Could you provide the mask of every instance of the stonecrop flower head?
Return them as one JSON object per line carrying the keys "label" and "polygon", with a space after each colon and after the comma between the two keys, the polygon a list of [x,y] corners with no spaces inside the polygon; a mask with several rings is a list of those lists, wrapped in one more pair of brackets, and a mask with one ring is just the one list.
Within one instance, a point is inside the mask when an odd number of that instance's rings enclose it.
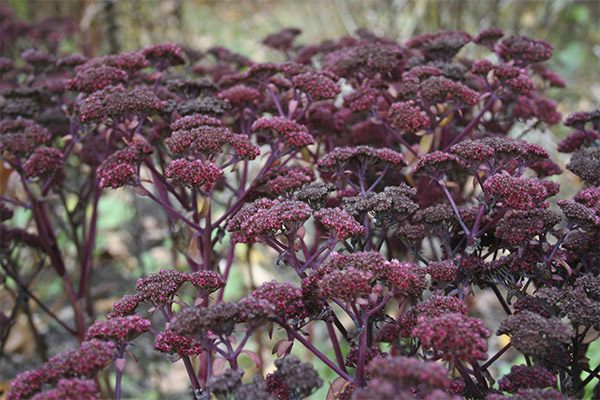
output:
{"label": "stonecrop flower head", "polygon": [[51,139],[51,134],[46,128],[31,120],[19,117],[15,119],[4,119],[0,121],[0,152],[7,151],[14,155],[24,155],[32,152],[38,146],[47,142]]}
{"label": "stonecrop flower head", "polygon": [[120,317],[115,317],[106,321],[98,320],[88,329],[86,336],[86,340],[95,339],[106,341],[112,341],[118,343],[128,342],[136,338],[136,337],[149,330],[151,324],[150,320],[141,318],[139,315],[130,315],[132,316]]}
{"label": "stonecrop flower head", "polygon": [[256,192],[266,196],[272,196],[289,195],[295,191],[312,182],[316,179],[315,175],[312,169],[308,167],[294,166],[276,166],[268,170],[261,179],[256,180],[254,186]]}
{"label": "stonecrop flower head", "polygon": [[545,61],[552,57],[553,46],[544,40],[540,39],[534,39],[524,36],[511,36],[502,40],[502,41],[498,46],[500,56],[505,60],[513,59],[520,65],[524,66],[533,63]]}
{"label": "stonecrop flower head", "polygon": [[338,208],[324,208],[314,212],[315,218],[320,221],[327,230],[330,231],[333,236],[340,240],[345,240],[351,237],[359,235],[364,232],[364,227],[342,209]]}
{"label": "stonecrop flower head", "polygon": [[161,270],[158,272],[147,276],[138,280],[136,286],[137,291],[141,301],[149,301],[156,306],[162,305],[172,300],[175,295],[188,278],[188,274],[175,270]]}
{"label": "stonecrop flower head", "polygon": [[303,302],[302,289],[290,283],[280,283],[274,280],[263,284],[250,295],[257,299],[266,301],[272,305],[273,309],[281,320],[294,319],[300,320],[307,316]]}
{"label": "stonecrop flower head", "polygon": [[310,96],[310,98],[316,101],[335,98],[341,91],[340,87],[332,78],[337,79],[332,75],[320,73],[309,72],[302,74],[296,75],[292,78],[292,82],[295,87]]}
{"label": "stonecrop flower head", "polygon": [[153,114],[163,109],[163,104],[157,96],[151,90],[144,88],[136,88],[127,90],[119,86],[107,86],[101,90],[94,92],[88,96],[79,104],[80,120],[82,122],[98,121],[106,117],[117,119],[127,114],[144,114],[148,115]]}
{"label": "stonecrop flower head", "polygon": [[100,400],[99,390],[94,380],[81,378],[73,378],[69,379],[60,379],[55,389],[48,390],[37,394],[32,397],[31,400],[57,400],[61,399],[78,400]]}
{"label": "stonecrop flower head", "polygon": [[182,50],[178,45],[167,42],[167,43],[150,46],[145,47],[142,51],[142,53],[152,66],[159,71],[162,71],[171,66],[175,66],[187,63]]}
{"label": "stonecrop flower head", "polygon": [[559,189],[559,184],[551,181],[541,180],[534,178],[521,177],[521,178],[512,177],[507,173],[496,173],[483,184],[487,199],[493,199],[496,203],[501,202],[506,207],[510,207],[516,210],[525,210],[537,208],[545,208],[548,206],[547,199],[557,194]]}
{"label": "stonecrop flower head", "polygon": [[55,148],[42,147],[35,150],[35,152],[31,155],[29,157],[23,166],[23,171],[25,172],[25,176],[29,178],[33,177],[42,178],[53,174],[62,169],[64,161],[64,157],[61,151]]}
{"label": "stonecrop flower head", "polygon": [[354,147],[338,147],[318,160],[318,168],[325,171],[332,170],[342,170],[352,163],[368,165],[374,164],[378,162],[391,166],[398,166],[402,167],[407,165],[402,154],[387,148],[381,148],[377,149],[369,146],[358,146]]}
{"label": "stonecrop flower head", "polygon": [[217,95],[217,97],[230,103],[236,105],[241,105],[250,103],[261,98],[261,92],[254,88],[241,84],[240,85],[236,85],[221,91]]}
{"label": "stonecrop flower head", "polygon": [[524,354],[536,356],[542,358],[546,357],[556,352],[556,346],[570,343],[573,332],[571,328],[563,324],[561,320],[556,317],[546,318],[530,311],[523,311],[515,315],[508,316],[501,324],[496,335],[508,334],[511,338],[511,344],[518,350]]}
{"label": "stonecrop flower head", "polygon": [[460,313],[452,313],[430,318],[423,316],[418,317],[416,327],[412,330],[411,334],[420,340],[424,349],[429,350],[433,350],[436,356],[448,361],[456,358],[474,363],[477,360],[483,360],[487,359],[487,339],[491,333],[486,329],[481,320],[468,317],[464,314]]}
{"label": "stonecrop flower head", "polygon": [[274,132],[282,136],[285,143],[292,148],[300,148],[314,143],[314,139],[308,131],[307,127],[295,121],[282,117],[274,116],[276,117],[262,117],[256,120],[252,125],[252,131],[269,131]]}
{"label": "stonecrop flower head", "polygon": [[323,385],[323,381],[310,363],[303,363],[296,357],[288,356],[275,361],[276,370],[272,373],[267,375],[266,380],[269,392],[281,398],[296,399],[306,398],[312,394]]}
{"label": "stonecrop flower head", "polygon": [[263,198],[252,203],[246,204],[242,208],[229,222],[227,226],[227,230],[232,233],[232,242],[249,243],[257,241],[262,236],[268,236],[276,234],[280,232],[294,232],[312,215],[312,211],[308,205],[302,202],[289,200],[283,201],[271,200]]}
{"label": "stonecrop flower head", "polygon": [[528,210],[517,210],[502,218],[498,223],[496,227],[496,236],[503,240],[505,244],[511,247],[517,247],[524,244],[538,235],[543,235],[547,233],[557,224],[561,221],[561,217],[551,210],[537,208]]}
{"label": "stonecrop flower head", "polygon": [[365,388],[358,388],[354,390],[351,399],[355,400],[404,398],[409,399],[433,399],[454,400],[455,398],[445,393],[451,385],[447,369],[434,361],[421,361],[415,358],[407,357],[387,357],[383,358],[376,358],[369,363],[368,370],[370,378]]}
{"label": "stonecrop flower head", "polygon": [[136,294],[137,295],[124,295],[121,299],[114,303],[110,312],[108,313],[107,318],[110,319],[116,317],[122,317],[129,316],[135,314],[141,300],[142,300],[140,296]]}
{"label": "stonecrop flower head", "polygon": [[91,93],[101,90],[108,86],[115,86],[125,82],[127,80],[128,76],[127,72],[117,68],[105,65],[100,65],[102,66],[85,69],[78,69],[75,77],[68,80],[66,85],[66,89],[80,92]]}
{"label": "stonecrop flower head", "polygon": [[205,187],[208,191],[222,177],[223,171],[214,164],[210,162],[206,163],[200,160],[191,161],[187,159],[175,159],[169,164],[165,171],[165,177],[174,179],[190,187]]}
{"label": "stonecrop flower head", "polygon": [[403,337],[410,337],[412,331],[416,326],[419,317],[430,318],[439,317],[446,314],[460,313],[461,314],[468,315],[468,306],[461,300],[455,297],[432,295],[424,302],[418,303],[408,311],[403,314],[398,320],[398,328],[397,332]]}
{"label": "stonecrop flower head", "polygon": [[157,337],[153,348],[157,351],[169,354],[178,354],[181,356],[189,356],[201,354],[204,350],[202,345],[193,339],[182,336],[175,333],[168,328],[164,333],[160,333]]}
{"label": "stonecrop flower head", "polygon": [[359,87],[350,94],[344,96],[344,105],[350,109],[355,112],[364,111],[369,109],[375,101],[379,94],[378,90],[368,87]]}
{"label": "stonecrop flower head", "polygon": [[515,365],[511,367],[511,371],[499,380],[499,390],[515,394],[522,389],[527,389],[553,387],[557,384],[557,377],[545,368],[538,366]]}
{"label": "stonecrop flower head", "polygon": [[389,109],[387,115],[393,127],[399,128],[405,132],[416,133],[428,127],[430,123],[429,116],[422,111],[419,107],[415,105],[414,101],[410,100],[406,102],[400,102],[392,104]]}
{"label": "stonecrop flower head", "polygon": [[124,185],[129,181],[131,177],[137,173],[137,166],[143,159],[154,151],[152,146],[143,139],[134,138],[134,140],[122,149],[115,152],[103,161],[97,169],[98,185],[100,188],[109,187],[115,189]]}

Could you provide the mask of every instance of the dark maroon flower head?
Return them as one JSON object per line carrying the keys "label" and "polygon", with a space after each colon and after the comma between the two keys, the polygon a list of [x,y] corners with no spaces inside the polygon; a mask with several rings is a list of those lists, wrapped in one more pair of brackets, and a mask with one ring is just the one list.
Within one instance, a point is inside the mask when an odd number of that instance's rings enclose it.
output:
{"label": "dark maroon flower head", "polygon": [[46,143],[51,139],[51,135],[46,128],[31,120],[18,117],[15,119],[3,119],[0,123],[0,152],[7,151],[14,155],[24,155],[32,152],[38,145]]}
{"label": "dark maroon flower head", "polygon": [[98,67],[85,69],[81,69],[76,73],[75,77],[69,80],[66,85],[66,90],[72,90],[81,92],[90,93],[101,90],[108,86],[115,86],[126,81],[128,77],[127,73],[125,71],[109,66],[103,65]]}
{"label": "dark maroon flower head", "polygon": [[14,65],[13,59],[12,61],[11,59],[4,57],[0,57],[0,73],[4,73],[8,72],[13,69]]}
{"label": "dark maroon flower head", "polygon": [[561,217],[551,210],[538,208],[526,210],[518,210],[504,216],[498,223],[496,227],[496,236],[501,239],[508,247],[517,247],[525,245],[536,236],[540,235],[541,237],[553,229],[553,227],[561,221]]}
{"label": "dark maroon flower head", "polygon": [[560,207],[568,221],[580,228],[592,228],[600,225],[600,216],[598,207],[590,208],[585,205],[573,200],[569,201],[559,200],[557,203]]}
{"label": "dark maroon flower head", "polygon": [[505,60],[513,59],[521,65],[527,65],[533,63],[545,61],[552,57],[553,46],[541,39],[534,39],[524,36],[511,36],[502,40],[502,41],[498,46],[500,56]]}
{"label": "dark maroon flower head", "polygon": [[583,146],[589,145],[599,138],[598,134],[590,130],[577,130],[572,132],[564,139],[558,143],[558,151],[565,153],[570,153],[574,152],[579,149]]}
{"label": "dark maroon flower head", "polygon": [[233,242],[248,243],[255,242],[261,237],[268,237],[276,234],[280,232],[296,232],[312,214],[312,211],[308,205],[302,202],[289,200],[285,201],[278,201],[264,198],[245,205],[228,223],[227,229],[231,234],[231,239]]}
{"label": "dark maroon flower head", "polygon": [[273,196],[288,195],[315,180],[315,175],[312,169],[307,167],[293,166],[278,166],[269,169],[262,178],[255,181],[255,191],[266,196]]}
{"label": "dark maroon flower head", "polygon": [[518,314],[508,316],[501,324],[496,335],[506,334],[511,336],[511,344],[518,350],[524,354],[536,356],[543,358],[555,353],[556,345],[571,343],[571,338],[573,334],[572,329],[562,323],[560,319],[556,317],[547,318],[529,311],[523,311]]}
{"label": "dark maroon flower head", "polygon": [[[345,366],[353,368],[357,368],[360,350],[358,346],[353,346],[347,354],[345,358]],[[387,354],[382,352],[377,346],[372,346],[367,348],[365,358],[364,365],[369,365],[370,361],[376,358],[384,358]]]}
{"label": "dark maroon flower head", "polygon": [[91,379],[75,378],[59,380],[56,388],[39,393],[32,397],[31,400],[58,400],[62,399],[77,400],[100,400],[99,390],[95,381]]}
{"label": "dark maroon flower head", "polygon": [[292,78],[292,82],[294,86],[301,91],[305,92],[312,99],[316,101],[335,98],[341,91],[340,87],[328,74],[309,72],[303,74],[297,75]]}
{"label": "dark maroon flower head", "polygon": [[30,178],[32,177],[41,178],[49,176],[61,170],[64,162],[64,156],[59,150],[54,148],[43,147],[35,150],[35,152],[31,155],[29,157],[22,167],[26,177]]}
{"label": "dark maroon flower head", "polygon": [[307,203],[315,211],[320,209],[324,207],[330,194],[337,188],[331,183],[316,182],[305,186],[295,192],[296,199],[303,202]]}
{"label": "dark maroon flower head", "polygon": [[350,109],[355,112],[364,111],[369,109],[375,101],[379,94],[379,90],[374,89],[369,87],[359,87],[350,94],[343,97],[344,101],[344,106]]}
{"label": "dark maroon flower head", "polygon": [[345,240],[351,237],[364,233],[364,227],[360,224],[343,210],[339,208],[324,208],[314,213],[315,218],[320,221],[326,230],[330,231],[331,235],[336,237],[339,240]]}
{"label": "dark maroon flower head", "polygon": [[446,314],[451,314],[458,313],[466,315],[468,314],[468,306],[460,299],[453,297],[432,295],[424,302],[418,303],[407,312],[402,315],[398,321],[398,334],[404,337],[409,337],[413,329],[416,327],[418,318],[421,317],[430,318],[439,317]]}
{"label": "dark maroon flower head", "polygon": [[0,222],[2,222],[8,220],[12,218],[14,214],[13,209],[9,207],[3,203],[0,203]]}
{"label": "dark maroon flower head", "polygon": [[437,262],[430,262],[425,269],[425,270],[431,277],[433,281],[453,282],[457,280],[458,276],[458,266],[451,260],[444,260]]}
{"label": "dark maroon flower head", "polygon": [[106,117],[117,118],[127,114],[152,114],[162,110],[163,104],[151,90],[144,88],[136,88],[129,90],[116,86],[108,86],[103,89],[93,93],[88,96],[79,104],[80,118],[80,122],[96,121]]}
{"label": "dark maroon flower head", "polygon": [[147,156],[153,152],[152,146],[143,139],[135,138],[130,144],[124,148],[115,152],[102,162],[98,168],[96,173],[99,180],[98,185],[100,188],[109,187],[115,189],[124,185],[136,174],[136,165],[140,162]]}
{"label": "dark maroon flower head", "polygon": [[254,102],[256,100],[260,99],[262,95],[257,89],[241,84],[240,84],[221,91],[217,95],[217,97],[230,103],[236,105],[242,105]]}
{"label": "dark maroon flower head", "polygon": [[490,28],[480,32],[473,38],[473,42],[488,47],[492,48],[496,43],[499,40],[504,36],[504,32],[500,29],[494,28]]}
{"label": "dark maroon flower head", "polygon": [[600,109],[597,109],[591,112],[577,112],[568,116],[564,121],[564,125],[579,130],[584,130],[586,123],[592,123],[597,131],[598,129],[598,125],[600,122]]}
{"label": "dark maroon flower head", "polygon": [[439,151],[434,151],[434,152],[426,154],[420,157],[412,172],[415,174],[424,174],[434,178],[434,179],[438,179],[444,176],[448,173],[455,170],[460,167],[461,162],[455,155]]}
{"label": "dark maroon flower head", "polygon": [[422,361],[408,357],[387,357],[373,359],[368,367],[369,380],[365,388],[357,388],[350,399],[356,400],[405,398],[410,399],[434,399],[455,400],[452,396],[443,396],[444,392],[450,387],[450,381],[447,369],[438,363],[431,361]]}
{"label": "dark maroon flower head", "polygon": [[285,28],[277,32],[269,35],[263,39],[262,43],[274,49],[282,51],[287,51],[291,49],[295,38],[302,33],[302,30],[295,28]]}
{"label": "dark maroon flower head", "polygon": [[543,178],[554,175],[558,175],[562,174],[563,170],[557,163],[552,160],[548,158],[543,160],[537,161],[528,166],[537,173],[538,178]]}
{"label": "dark maroon flower head", "polygon": [[165,177],[174,179],[190,187],[205,187],[208,191],[222,176],[224,172],[211,162],[204,163],[200,160],[191,161],[187,159],[178,159],[172,161],[166,169],[165,172]]}
{"label": "dark maroon flower head", "polygon": [[600,186],[600,147],[595,147],[589,149],[583,148],[576,152],[572,157],[570,163],[566,164],[566,168],[585,181],[589,184],[595,186]]}
{"label": "dark maroon flower head", "polygon": [[226,283],[222,275],[218,273],[211,271],[198,271],[187,276],[187,281],[191,283],[198,291],[200,297],[204,297],[224,287]]}
{"label": "dark maroon flower head", "polygon": [[191,356],[200,354],[204,351],[202,346],[194,340],[174,333],[168,328],[164,333],[160,333],[157,337],[153,348],[157,351],[169,354],[178,354],[181,356]]}
{"label": "dark maroon flower head", "polygon": [[124,295],[121,299],[114,303],[112,308],[106,317],[109,319],[116,317],[123,317],[133,315],[136,311],[139,304],[141,300],[140,296],[136,294],[137,295]]}
{"label": "dark maroon flower head", "polygon": [[188,274],[174,270],[161,270],[158,272],[147,276],[138,280],[136,285],[136,289],[140,297],[140,301],[149,301],[156,306],[165,304],[170,301],[188,278]]}
{"label": "dark maroon flower head", "polygon": [[319,281],[317,290],[319,297],[324,299],[331,298],[336,298],[347,301],[353,301],[360,298],[366,298],[372,293],[374,289],[371,284],[375,277],[372,272],[360,270],[353,267],[349,267],[342,270],[334,270],[325,273],[321,280]]}
{"label": "dark maroon flower head", "polygon": [[400,129],[405,132],[412,133],[416,133],[428,127],[430,123],[430,119],[419,107],[414,105],[414,101],[410,100],[411,101],[395,103],[391,105],[388,111],[388,118],[391,122],[392,126]]}
{"label": "dark maroon flower head", "polygon": [[536,208],[547,208],[548,205],[546,200],[558,193],[559,184],[554,182],[525,177],[519,178],[512,177],[506,173],[497,173],[484,182],[484,189],[488,199],[493,198],[496,203],[501,202],[506,207],[510,207],[516,210],[526,210]]}
{"label": "dark maroon flower head", "polygon": [[280,399],[302,399],[307,397],[314,393],[317,389],[323,385],[323,381],[310,363],[303,363],[296,357],[288,356],[275,361],[276,370],[272,373],[267,375],[266,379],[270,394],[278,395]]}
{"label": "dark maroon flower head", "polygon": [[239,305],[233,302],[227,303],[222,302],[207,308],[205,307],[189,307],[179,312],[171,322],[171,330],[176,334],[189,338],[201,340],[206,340],[208,335],[211,333],[225,337],[231,335],[234,330],[235,326],[238,322],[243,311]]}
{"label": "dark maroon flower head", "polygon": [[21,53],[21,57],[28,63],[35,67],[36,69],[40,70],[53,66],[56,60],[54,56],[38,50],[34,49],[28,49]]}
{"label": "dark maroon flower head", "polygon": [[149,330],[151,324],[150,320],[141,318],[139,315],[130,315],[132,316],[120,317],[115,317],[106,321],[98,320],[91,326],[90,326],[86,335],[86,340],[95,339],[106,341],[112,341],[118,343],[128,342],[136,338],[136,337]]}
{"label": "dark maroon flower head", "polygon": [[274,132],[282,136],[285,143],[293,148],[300,148],[314,143],[314,138],[308,133],[308,129],[303,125],[284,117],[261,117],[252,124],[252,131],[269,131]]}
{"label": "dark maroon flower head", "polygon": [[142,51],[142,53],[152,66],[159,71],[162,71],[171,66],[184,65],[186,61],[181,48],[175,44],[167,42],[167,43],[145,47]]}
{"label": "dark maroon flower head", "polygon": [[419,339],[426,350],[432,349],[437,356],[449,361],[456,358],[474,363],[477,360],[483,360],[487,359],[487,339],[491,333],[486,329],[481,320],[467,317],[464,313],[452,313],[436,317],[430,318],[422,316],[418,317],[416,327],[412,330],[411,334]]}
{"label": "dark maroon flower head", "polygon": [[368,146],[358,146],[354,147],[339,147],[318,159],[318,167],[322,170],[343,170],[351,163],[368,165],[380,162],[385,165],[402,167],[407,165],[402,154],[387,148],[382,148],[378,149]]}
{"label": "dark maroon flower head", "polygon": [[376,73],[386,73],[392,71],[401,65],[405,51],[399,46],[395,44],[383,44],[366,41],[362,41],[351,46],[342,48],[325,55],[323,62],[323,69],[328,70],[341,77],[352,77],[354,74],[362,72],[370,76]]}
{"label": "dark maroon flower head", "polygon": [[489,72],[493,69],[493,65],[490,60],[484,59],[480,59],[482,60],[478,60],[474,61],[471,70],[472,73],[477,75],[481,75],[485,77],[487,76]]}
{"label": "dark maroon flower head", "polygon": [[430,104],[443,103],[450,99],[455,103],[461,104],[474,105],[478,103],[480,94],[459,82],[454,81],[442,76],[432,76],[421,83],[420,88],[421,97]]}
{"label": "dark maroon flower head", "polygon": [[197,128],[205,125],[210,126],[222,126],[222,121],[216,118],[206,115],[197,114],[193,114],[178,119],[170,124],[170,129],[174,131],[183,130],[189,130],[193,128]]}
{"label": "dark maroon flower head", "polygon": [[250,295],[257,299],[266,301],[271,304],[278,317],[283,321],[290,319],[301,320],[307,316],[306,311],[302,299],[302,289],[290,283],[280,283],[274,280],[263,284]]}
{"label": "dark maroon flower head", "polygon": [[442,30],[437,32],[420,35],[413,38],[406,42],[406,46],[410,48],[415,48],[420,50],[427,55],[428,59],[450,61],[465,44],[469,43],[472,39],[470,35],[463,31],[454,31]]}
{"label": "dark maroon flower head", "polygon": [[381,277],[395,294],[419,299],[426,288],[427,282],[424,269],[413,263],[407,262],[401,262],[395,259],[385,262],[380,275]]}
{"label": "dark maroon flower head", "polygon": [[522,389],[527,389],[553,387],[557,384],[557,377],[541,366],[532,366],[520,365],[511,367],[511,371],[499,380],[499,389],[513,394]]}

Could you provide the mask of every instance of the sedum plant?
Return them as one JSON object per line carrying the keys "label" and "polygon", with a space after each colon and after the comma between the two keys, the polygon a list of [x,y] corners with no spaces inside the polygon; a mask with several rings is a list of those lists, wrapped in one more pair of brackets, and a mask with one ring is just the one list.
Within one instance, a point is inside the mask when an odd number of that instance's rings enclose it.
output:
{"label": "sedum plant", "polygon": [[[199,52],[170,43],[98,58],[56,54],[56,45],[27,50],[18,57],[1,59],[0,154],[9,183],[1,198],[1,273],[29,303],[34,303],[80,342],[80,347],[50,358],[37,369],[21,372],[11,383],[7,399],[90,399],[122,396],[121,379],[139,335],[154,336],[154,350],[186,366],[191,396],[197,399],[303,399],[325,384],[332,399],[414,398],[437,399],[572,398],[591,390],[600,397],[600,365],[586,356],[600,329],[600,187],[600,111],[580,112],[563,119],[545,90],[566,84],[544,64],[552,56],[552,46],[541,39],[507,35],[494,28],[471,35],[465,32],[443,31],[417,36],[402,44],[361,30],[355,36],[313,45],[296,45],[297,29],[285,29],[263,40],[286,61],[260,64],[220,46]],[[139,280],[105,317],[97,315],[90,290],[93,285],[100,198],[119,187],[152,201],[167,217],[175,248],[186,248],[185,265],[170,265]],[[234,249],[262,245],[274,252],[277,264],[298,276],[295,283],[273,280],[232,302],[222,297],[237,265]],[[557,148],[573,155],[566,167],[581,179],[582,189],[571,198],[561,197],[554,177],[563,171],[542,146],[516,138],[528,131],[562,122],[573,131]],[[67,321],[35,295],[35,278],[51,268],[60,278],[75,318]],[[274,372],[246,378],[238,360],[245,354],[258,365],[270,361],[251,349],[256,335],[284,336],[273,342]],[[488,291],[506,314],[495,333],[471,307]],[[300,347],[325,364],[337,378],[326,383],[312,367],[289,354]],[[523,355],[525,363],[498,377],[495,365],[512,348]],[[19,304],[10,314],[2,314],[1,340],[4,345]],[[511,338],[499,351],[488,349],[488,338],[495,334]],[[27,209],[32,217],[26,226],[10,221],[16,209]],[[97,377],[102,369],[117,371],[115,385],[107,385]],[[462,47],[476,47],[484,58],[472,59],[460,56]],[[315,342],[315,331],[323,332],[327,342]]]}

